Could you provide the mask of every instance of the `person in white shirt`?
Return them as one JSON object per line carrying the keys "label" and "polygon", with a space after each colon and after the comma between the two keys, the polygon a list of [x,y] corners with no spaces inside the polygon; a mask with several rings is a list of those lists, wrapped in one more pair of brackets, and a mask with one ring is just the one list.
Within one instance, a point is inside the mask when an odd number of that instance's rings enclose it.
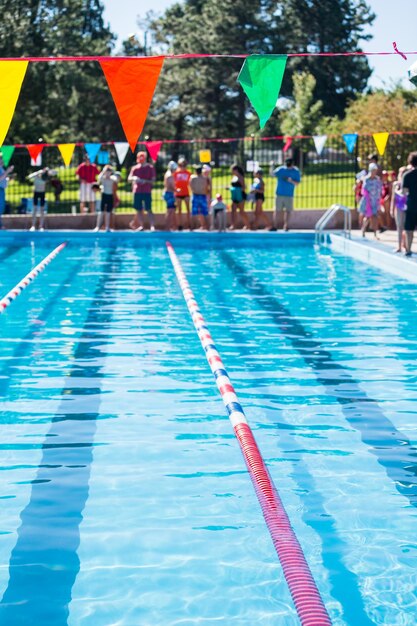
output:
{"label": "person in white shirt", "polygon": [[32,173],[27,176],[28,180],[33,181],[34,194],[33,195],[32,223],[30,231],[36,231],[36,223],[38,210],[38,206],[40,211],[39,224],[39,230],[44,231],[45,207],[46,202],[45,200],[46,188],[49,178],[49,171],[47,167]]}
{"label": "person in white shirt", "polygon": [[110,165],[106,165],[98,177],[98,181],[100,185],[102,193],[101,197],[100,210],[97,215],[97,219],[96,226],[94,230],[95,232],[99,231],[103,220],[103,213],[104,215],[105,229],[108,233],[110,230],[110,220],[114,205],[114,198],[117,186],[116,178],[114,175],[113,169]]}

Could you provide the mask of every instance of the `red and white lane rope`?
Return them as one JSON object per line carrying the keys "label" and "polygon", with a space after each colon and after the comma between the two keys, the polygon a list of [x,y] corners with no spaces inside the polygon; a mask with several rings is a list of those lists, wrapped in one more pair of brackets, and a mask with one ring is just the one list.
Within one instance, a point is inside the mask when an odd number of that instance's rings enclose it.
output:
{"label": "red and white lane rope", "polygon": [[16,299],[21,293],[45,268],[62,250],[67,245],[65,241],[57,247],[49,254],[33,269],[14,287],[0,300],[0,314],[4,312],[6,308],[10,305],[12,301]]}
{"label": "red and white lane rope", "polygon": [[331,621],[317,587],[302,549],[292,527],[279,495],[272,481],[235,391],[187,280],[172,245],[167,241],[167,249],[191,317],[205,353],[240,446],[263,513],[298,615],[302,626],[331,626]]}

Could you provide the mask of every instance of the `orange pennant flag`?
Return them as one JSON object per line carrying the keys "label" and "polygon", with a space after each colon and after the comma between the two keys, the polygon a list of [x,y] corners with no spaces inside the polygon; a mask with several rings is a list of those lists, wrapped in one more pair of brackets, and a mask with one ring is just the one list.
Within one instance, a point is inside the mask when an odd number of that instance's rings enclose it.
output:
{"label": "orange pennant flag", "polygon": [[127,140],[133,153],[143,128],[165,57],[161,56],[147,58],[120,60],[116,58],[108,61],[99,61],[105,76],[111,93]]}
{"label": "orange pennant flag", "polygon": [[65,166],[69,166],[74,152],[75,147],[76,143],[68,143],[64,144],[58,144],[58,148],[60,152],[64,162]]}
{"label": "orange pennant flag", "polygon": [[42,151],[44,147],[44,144],[27,144],[26,147],[32,160],[36,162],[38,158]]}
{"label": "orange pennant flag", "polygon": [[373,136],[377,149],[381,157],[384,155],[388,140],[389,136],[389,132],[382,132],[378,133],[374,133]]}
{"label": "orange pennant flag", "polygon": [[2,60],[0,63],[0,146],[2,145],[7,134],[16,106],[25,74],[28,66],[28,61],[8,61]]}

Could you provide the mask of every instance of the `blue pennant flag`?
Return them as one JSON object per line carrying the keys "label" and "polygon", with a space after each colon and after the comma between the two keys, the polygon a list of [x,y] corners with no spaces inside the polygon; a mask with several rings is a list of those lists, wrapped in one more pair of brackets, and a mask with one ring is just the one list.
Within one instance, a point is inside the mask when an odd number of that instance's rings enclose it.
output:
{"label": "blue pennant flag", "polygon": [[97,143],[86,143],[84,146],[86,152],[89,158],[92,163],[94,162],[101,147],[101,144]]}
{"label": "blue pennant flag", "polygon": [[344,134],[343,136],[348,152],[351,153],[354,151],[358,135],[359,134],[353,133],[349,133],[351,134]]}

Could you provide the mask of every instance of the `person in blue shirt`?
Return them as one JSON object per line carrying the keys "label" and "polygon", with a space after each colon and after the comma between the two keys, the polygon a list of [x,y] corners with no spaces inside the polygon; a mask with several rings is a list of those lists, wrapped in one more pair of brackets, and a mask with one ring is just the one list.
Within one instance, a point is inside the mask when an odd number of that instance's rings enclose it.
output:
{"label": "person in blue shirt", "polygon": [[288,231],[289,218],[289,214],[293,209],[295,187],[301,182],[301,175],[299,170],[294,164],[293,159],[289,158],[285,160],[285,166],[283,166],[273,169],[273,161],[271,165],[270,175],[277,177],[276,199],[275,204],[275,211],[273,221],[273,229],[276,229],[278,214],[280,211],[284,211],[284,222],[283,226],[285,231]]}

